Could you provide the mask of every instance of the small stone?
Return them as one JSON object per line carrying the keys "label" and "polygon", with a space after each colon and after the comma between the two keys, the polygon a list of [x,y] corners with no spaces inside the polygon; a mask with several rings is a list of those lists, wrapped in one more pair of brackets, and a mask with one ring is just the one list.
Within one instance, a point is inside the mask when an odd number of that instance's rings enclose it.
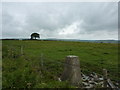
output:
{"label": "small stone", "polygon": [[94,85],[90,84],[90,88],[93,88]]}
{"label": "small stone", "polygon": [[90,74],[90,77],[94,77],[94,75],[92,74]]}
{"label": "small stone", "polygon": [[90,84],[94,84],[94,81],[89,81]]}
{"label": "small stone", "polygon": [[81,79],[84,81],[86,81],[86,79],[84,78]]}
{"label": "small stone", "polygon": [[90,78],[91,81],[94,81],[94,78]]}
{"label": "small stone", "polygon": [[61,79],[59,78],[58,79],[61,83]]}
{"label": "small stone", "polygon": [[81,73],[82,77],[86,77],[83,73],[82,75]]}
{"label": "small stone", "polygon": [[100,82],[101,81],[105,80],[103,78],[99,78]]}
{"label": "small stone", "polygon": [[84,80],[82,81],[87,81],[89,78],[90,77],[86,76],[82,78]]}
{"label": "small stone", "polygon": [[103,85],[104,87],[103,82],[101,82],[97,83],[103,87]]}
{"label": "small stone", "polygon": [[86,86],[90,85],[89,84],[85,82],[81,82]]}
{"label": "small stone", "polygon": [[94,86],[92,84],[88,84],[90,85],[85,87],[86,88],[93,88]]}
{"label": "small stone", "polygon": [[95,73],[94,78],[94,80],[97,81],[99,80],[97,75]]}
{"label": "small stone", "polygon": [[95,82],[93,83],[96,85],[99,83]]}
{"label": "small stone", "polygon": [[90,86],[86,86],[85,88],[90,88]]}
{"label": "small stone", "polygon": [[119,86],[119,83],[116,83],[117,86]]}

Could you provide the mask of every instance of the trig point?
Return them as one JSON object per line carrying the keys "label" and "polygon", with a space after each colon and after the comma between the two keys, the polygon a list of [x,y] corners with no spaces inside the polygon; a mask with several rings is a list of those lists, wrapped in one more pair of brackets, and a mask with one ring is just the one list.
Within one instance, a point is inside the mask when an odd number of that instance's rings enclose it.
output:
{"label": "trig point", "polygon": [[76,85],[77,86],[81,84],[82,80],[80,66],[79,60],[78,56],[70,55],[66,57],[65,66],[64,67],[64,71],[61,77],[62,82],[63,81],[67,81],[66,80],[70,82],[71,85]]}

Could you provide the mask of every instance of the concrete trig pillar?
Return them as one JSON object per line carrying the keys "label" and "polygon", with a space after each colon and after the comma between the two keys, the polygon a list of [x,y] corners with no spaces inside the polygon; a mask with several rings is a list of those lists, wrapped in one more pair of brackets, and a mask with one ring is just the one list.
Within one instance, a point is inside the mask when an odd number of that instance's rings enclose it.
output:
{"label": "concrete trig pillar", "polygon": [[107,75],[108,77],[107,70],[105,69],[103,69],[103,73],[104,81],[104,88],[107,88]]}
{"label": "concrete trig pillar", "polygon": [[78,56],[70,55],[66,57],[65,66],[64,67],[64,71],[61,77],[62,82],[63,81],[66,81],[67,79],[68,83],[69,81],[71,85],[75,85],[76,86],[81,85],[82,81],[81,72],[79,60]]}

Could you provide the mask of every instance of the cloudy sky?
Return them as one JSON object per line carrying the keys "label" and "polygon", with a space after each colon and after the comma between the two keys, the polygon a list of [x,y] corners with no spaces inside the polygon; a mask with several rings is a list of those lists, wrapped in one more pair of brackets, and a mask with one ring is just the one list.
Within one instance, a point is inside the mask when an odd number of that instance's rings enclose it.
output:
{"label": "cloudy sky", "polygon": [[41,38],[43,39],[50,38],[69,39],[82,39],[86,40],[101,39],[118,39],[118,3],[116,2],[68,2],[33,2],[7,2],[3,2],[2,5],[2,38],[30,38],[30,34],[34,32],[41,34]]}

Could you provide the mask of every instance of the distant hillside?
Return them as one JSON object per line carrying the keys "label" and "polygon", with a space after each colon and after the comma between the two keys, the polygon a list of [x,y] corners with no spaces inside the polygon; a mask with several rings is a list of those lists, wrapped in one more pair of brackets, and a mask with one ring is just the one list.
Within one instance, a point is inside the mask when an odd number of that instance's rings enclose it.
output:
{"label": "distant hillside", "polygon": [[100,43],[120,43],[120,40],[85,40],[73,39],[42,39],[45,40],[51,40],[64,41],[74,41],[87,42]]}
{"label": "distant hillside", "polygon": [[[86,40],[72,39],[59,39],[49,38],[47,39],[36,39],[38,40],[51,41],[74,41],[83,42],[87,42],[100,43],[120,43],[120,40]],[[18,38],[20,39],[16,38],[18,39],[15,38],[11,39],[13,38],[9,39],[1,39],[4,40],[31,40],[28,38]]]}

